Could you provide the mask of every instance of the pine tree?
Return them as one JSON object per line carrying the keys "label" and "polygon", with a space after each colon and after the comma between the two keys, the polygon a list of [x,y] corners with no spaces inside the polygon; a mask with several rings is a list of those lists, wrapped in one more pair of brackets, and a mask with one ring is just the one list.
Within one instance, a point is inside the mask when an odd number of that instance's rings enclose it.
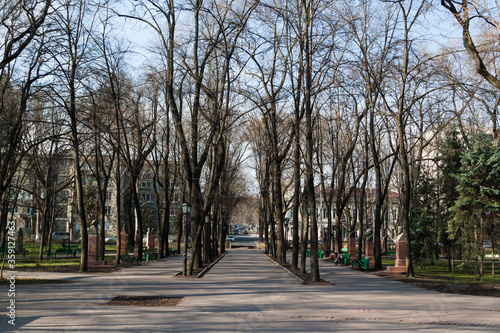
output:
{"label": "pine tree", "polygon": [[448,231],[448,223],[452,216],[452,214],[449,210],[458,198],[458,193],[456,188],[458,184],[457,176],[459,172],[461,164],[461,154],[464,148],[464,142],[460,138],[456,127],[454,127],[446,132],[439,148],[439,154],[438,163],[440,172],[438,176],[438,198],[441,199],[437,202],[436,209],[437,214],[436,223],[436,227],[438,230],[438,242],[443,244],[448,252],[448,264],[450,272],[454,272],[454,259],[457,257],[455,240],[450,238]]}
{"label": "pine tree", "polygon": [[484,254],[483,241],[487,233],[488,221],[497,220],[500,210],[500,147],[494,144],[491,137],[484,133],[479,133],[472,138],[470,146],[462,152],[460,172],[456,177],[458,184],[457,189],[459,196],[449,211],[454,215],[450,221],[449,231],[453,239],[457,239],[465,248],[465,261],[467,265],[469,259],[473,258],[472,263],[476,273],[476,277],[484,277]]}

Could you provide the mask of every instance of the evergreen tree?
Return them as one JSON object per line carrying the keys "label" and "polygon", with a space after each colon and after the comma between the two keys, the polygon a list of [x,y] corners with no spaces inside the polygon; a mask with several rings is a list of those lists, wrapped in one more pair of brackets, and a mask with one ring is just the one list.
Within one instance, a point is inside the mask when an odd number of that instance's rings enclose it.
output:
{"label": "evergreen tree", "polygon": [[465,149],[461,155],[461,166],[456,177],[459,185],[455,188],[458,192],[458,198],[450,209],[452,216],[449,227],[449,231],[453,239],[457,240],[464,246],[465,254],[465,265],[472,264],[475,269],[476,277],[484,277],[484,254],[483,241],[487,235],[488,221],[497,220],[500,209],[500,147],[494,144],[491,137],[484,133],[479,133],[472,138],[470,146]]}
{"label": "evergreen tree", "polygon": [[420,262],[422,268],[424,267],[426,259],[432,259],[434,255],[437,255],[439,250],[437,246],[437,241],[439,233],[439,227],[436,221],[437,216],[436,212],[437,196],[436,186],[437,180],[428,172],[424,170],[417,180],[416,186],[412,192],[411,217],[411,235],[413,254],[413,258],[416,262]]}
{"label": "evergreen tree", "polygon": [[[436,210],[437,214],[436,223],[438,231],[438,242],[443,244],[448,253],[449,271],[454,272],[454,259],[457,257],[455,240],[449,237],[448,230],[448,221],[452,218],[452,214],[449,210],[458,198],[458,192],[456,188],[458,184],[457,176],[460,170],[461,162],[461,154],[464,147],[464,142],[460,138],[456,127],[454,127],[446,132],[445,136],[440,144],[438,157],[439,173],[437,181],[438,188],[437,188],[439,200],[436,206]],[[460,239],[460,230],[457,230],[457,235]]]}

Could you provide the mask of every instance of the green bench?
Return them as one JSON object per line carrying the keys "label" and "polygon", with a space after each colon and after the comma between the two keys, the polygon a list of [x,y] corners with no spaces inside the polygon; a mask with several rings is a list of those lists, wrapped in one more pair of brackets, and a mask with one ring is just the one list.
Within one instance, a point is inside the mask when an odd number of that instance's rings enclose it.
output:
{"label": "green bench", "polygon": [[369,268],[369,261],[372,259],[370,258],[361,258],[359,261],[355,260],[353,260],[351,264],[353,269],[355,266],[359,269],[358,270],[362,267],[365,269],[363,270],[368,270]]}
{"label": "green bench", "polygon": [[[18,250],[15,250],[15,254],[18,255],[26,256],[26,254],[31,253],[27,250],[23,249],[20,253]],[[0,248],[0,258],[3,258],[6,252],[9,253],[8,252],[8,248],[7,251],[4,249],[6,248]]]}
{"label": "green bench", "polygon": [[177,254],[177,250],[175,249],[169,249],[169,255],[171,255],[175,256]]}
{"label": "green bench", "polygon": [[144,248],[143,250],[144,256],[145,254],[146,261],[156,261],[157,259],[157,253],[152,253],[146,248]]}
{"label": "green bench", "polygon": [[119,255],[119,257],[121,261],[122,265],[131,265],[134,263],[138,264],[139,263],[137,258],[133,257],[130,256],[129,253],[125,253],[121,255]]}
{"label": "green bench", "polygon": [[[325,253],[325,251],[319,250],[318,251],[319,258],[323,258]],[[311,252],[310,250],[306,250],[306,256],[310,257],[311,256]]]}
{"label": "green bench", "polygon": [[[484,259],[490,259],[491,261],[492,257],[492,254],[485,254],[484,257]],[[499,258],[498,254],[495,254],[495,259],[498,259]],[[479,255],[478,258],[478,260],[481,260],[481,255]]]}
{"label": "green bench", "polygon": [[[81,248],[79,248],[76,244],[75,246],[60,248],[56,250],[56,251],[52,253],[52,258],[55,258],[57,254],[61,254],[72,255],[74,258],[78,252],[81,252]],[[48,255],[49,257],[49,254]]]}

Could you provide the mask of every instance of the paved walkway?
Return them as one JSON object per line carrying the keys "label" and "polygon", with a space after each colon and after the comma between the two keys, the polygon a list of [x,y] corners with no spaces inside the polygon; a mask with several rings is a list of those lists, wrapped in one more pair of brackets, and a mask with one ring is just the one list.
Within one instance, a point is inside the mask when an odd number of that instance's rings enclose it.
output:
{"label": "paved walkway", "polygon": [[[72,284],[24,286],[16,287],[16,327],[9,326],[5,310],[8,304],[6,287],[0,293],[0,302],[3,312],[0,322],[0,332],[256,332],[389,332],[421,331],[432,332],[500,332],[500,298],[443,294],[422,289],[330,263],[321,262],[321,275],[336,285],[302,285],[256,250],[233,249],[201,279],[172,278],[173,274],[182,269],[182,255],[176,257],[125,269],[105,275],[36,273],[39,278],[65,278],[76,281]],[[130,307],[108,306],[103,304],[118,295],[150,295],[183,296],[184,300],[177,307]]]}

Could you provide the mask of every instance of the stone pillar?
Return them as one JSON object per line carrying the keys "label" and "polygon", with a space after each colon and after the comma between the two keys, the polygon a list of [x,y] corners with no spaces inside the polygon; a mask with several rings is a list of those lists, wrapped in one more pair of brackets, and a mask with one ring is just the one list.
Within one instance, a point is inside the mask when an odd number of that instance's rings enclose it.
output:
{"label": "stone pillar", "polygon": [[140,235],[136,234],[135,241],[134,253],[134,257],[138,258],[139,252]]}
{"label": "stone pillar", "polygon": [[356,241],[355,237],[350,237],[348,241],[348,252],[351,256],[351,258],[355,257],[356,253]]}
{"label": "stone pillar", "polygon": [[98,236],[96,235],[89,235],[88,238],[88,259],[89,261],[93,260],[97,260],[98,256]]}
{"label": "stone pillar", "polygon": [[370,259],[369,263],[369,267],[372,268],[375,266],[375,262],[373,252],[373,241],[371,240],[367,240],[365,244],[365,257],[368,259]]}
{"label": "stone pillar", "polygon": [[150,253],[154,253],[155,251],[155,242],[154,227],[151,231],[148,229],[146,241],[146,246]]}
{"label": "stone pillar", "polygon": [[406,269],[406,261],[405,242],[403,241],[397,241],[396,244],[396,257],[395,266],[398,267],[405,267],[405,271]]}
{"label": "stone pillar", "polygon": [[127,235],[123,229],[120,233],[120,255],[124,254],[126,253],[127,243]]}
{"label": "stone pillar", "polygon": [[405,242],[401,240],[397,240],[396,243],[396,255],[395,266],[391,266],[387,268],[387,271],[391,273],[405,273],[406,271],[406,261]]}
{"label": "stone pillar", "polygon": [[365,246],[365,256],[368,257],[373,257],[373,241],[366,241]]}
{"label": "stone pillar", "polygon": [[102,261],[98,260],[99,239],[98,235],[89,235],[88,238],[88,266],[93,267],[100,266],[104,266],[107,264],[106,261]]}

